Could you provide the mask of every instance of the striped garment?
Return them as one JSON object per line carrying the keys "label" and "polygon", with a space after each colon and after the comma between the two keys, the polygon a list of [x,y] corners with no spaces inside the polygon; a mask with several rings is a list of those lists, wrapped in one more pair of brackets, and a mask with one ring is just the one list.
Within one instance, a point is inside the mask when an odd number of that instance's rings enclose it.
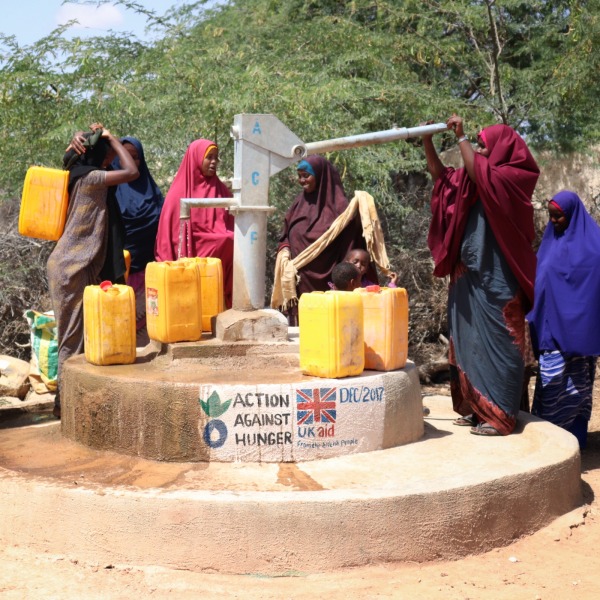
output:
{"label": "striped garment", "polygon": [[537,416],[574,433],[573,428],[576,421],[589,421],[591,417],[592,405],[592,396],[596,361],[596,357],[572,356],[556,351],[545,351],[540,354],[539,361],[539,371],[536,384],[533,402],[532,413]]}

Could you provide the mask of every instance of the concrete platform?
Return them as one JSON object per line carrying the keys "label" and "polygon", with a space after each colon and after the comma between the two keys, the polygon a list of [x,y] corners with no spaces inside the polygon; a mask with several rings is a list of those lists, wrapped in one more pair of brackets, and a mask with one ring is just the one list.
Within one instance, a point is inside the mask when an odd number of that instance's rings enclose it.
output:
{"label": "concrete platform", "polygon": [[561,429],[522,413],[515,435],[489,438],[470,435],[468,428],[455,427],[449,397],[427,397],[424,403],[432,410],[425,423],[425,435],[416,443],[379,451],[300,463],[163,463],[91,449],[62,438],[58,423],[5,429],[0,432],[0,542],[26,546],[32,551],[109,564],[153,565],[208,572],[283,574],[314,572],[372,563],[453,559],[499,547],[540,528],[581,504],[580,456],[576,439]]}
{"label": "concrete platform", "polygon": [[199,342],[157,345],[139,353],[135,363],[128,365],[96,366],[88,363],[83,355],[73,357],[65,363],[62,379],[62,432],[65,437],[91,448],[170,462],[303,462],[384,449],[414,442],[423,436],[423,414],[418,374],[414,363],[408,361],[403,369],[386,372],[365,370],[359,375],[337,378],[323,378],[304,374],[300,367],[298,341],[229,343],[207,337]]}

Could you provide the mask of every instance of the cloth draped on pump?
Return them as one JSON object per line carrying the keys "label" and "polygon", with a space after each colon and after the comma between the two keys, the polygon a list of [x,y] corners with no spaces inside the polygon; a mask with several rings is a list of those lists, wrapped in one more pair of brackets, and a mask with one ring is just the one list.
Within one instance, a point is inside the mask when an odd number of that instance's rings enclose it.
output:
{"label": "cloth draped on pump", "polygon": [[532,410],[534,414],[570,431],[578,438],[581,447],[585,447],[588,423],[591,417],[593,384],[595,376],[596,357],[600,354],[600,310],[600,228],[589,214],[578,195],[570,191],[561,191],[551,199],[567,218],[568,226],[563,232],[557,232],[551,221],[547,225],[538,252],[538,264],[535,287],[535,304],[528,316],[534,350],[539,357],[539,369]]}
{"label": "cloth draped on pump", "polygon": [[532,303],[536,261],[532,246],[534,235],[533,210],[531,199],[540,172],[524,141],[508,126],[496,125],[484,129],[488,157],[475,153],[474,164],[477,183],[472,182],[465,169],[445,168],[435,184],[432,196],[432,219],[428,239],[435,265],[434,274],[441,277],[449,275],[448,322],[450,341],[449,357],[452,395],[454,410],[464,416],[472,414],[505,436],[513,431],[521,401],[528,341],[524,315]]}

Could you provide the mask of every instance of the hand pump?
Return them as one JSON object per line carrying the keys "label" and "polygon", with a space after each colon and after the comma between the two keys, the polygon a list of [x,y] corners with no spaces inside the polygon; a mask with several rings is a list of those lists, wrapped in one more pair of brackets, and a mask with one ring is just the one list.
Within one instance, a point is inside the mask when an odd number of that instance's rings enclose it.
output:
{"label": "hand pump", "polygon": [[265,286],[267,215],[274,210],[268,203],[269,178],[278,172],[308,155],[388,142],[437,133],[447,130],[446,123],[440,123],[409,128],[394,128],[387,130],[309,143],[305,144],[272,114],[237,114],[230,134],[235,139],[234,158],[233,198],[199,199],[182,198],[180,212],[180,253],[189,254],[191,249],[189,234],[190,209],[194,207],[226,207],[235,215],[233,290],[233,309],[244,311],[264,309]]}

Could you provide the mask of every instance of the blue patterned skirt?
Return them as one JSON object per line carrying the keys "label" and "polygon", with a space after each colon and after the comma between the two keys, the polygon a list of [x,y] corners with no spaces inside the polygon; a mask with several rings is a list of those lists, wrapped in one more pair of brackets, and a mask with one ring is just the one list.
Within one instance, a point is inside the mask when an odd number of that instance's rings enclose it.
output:
{"label": "blue patterned skirt", "polygon": [[539,358],[539,371],[536,383],[532,409],[533,414],[569,431],[577,437],[581,448],[585,447],[587,436],[587,426],[591,417],[593,388],[596,362],[596,357],[572,356],[564,354],[559,351],[543,351]]}

